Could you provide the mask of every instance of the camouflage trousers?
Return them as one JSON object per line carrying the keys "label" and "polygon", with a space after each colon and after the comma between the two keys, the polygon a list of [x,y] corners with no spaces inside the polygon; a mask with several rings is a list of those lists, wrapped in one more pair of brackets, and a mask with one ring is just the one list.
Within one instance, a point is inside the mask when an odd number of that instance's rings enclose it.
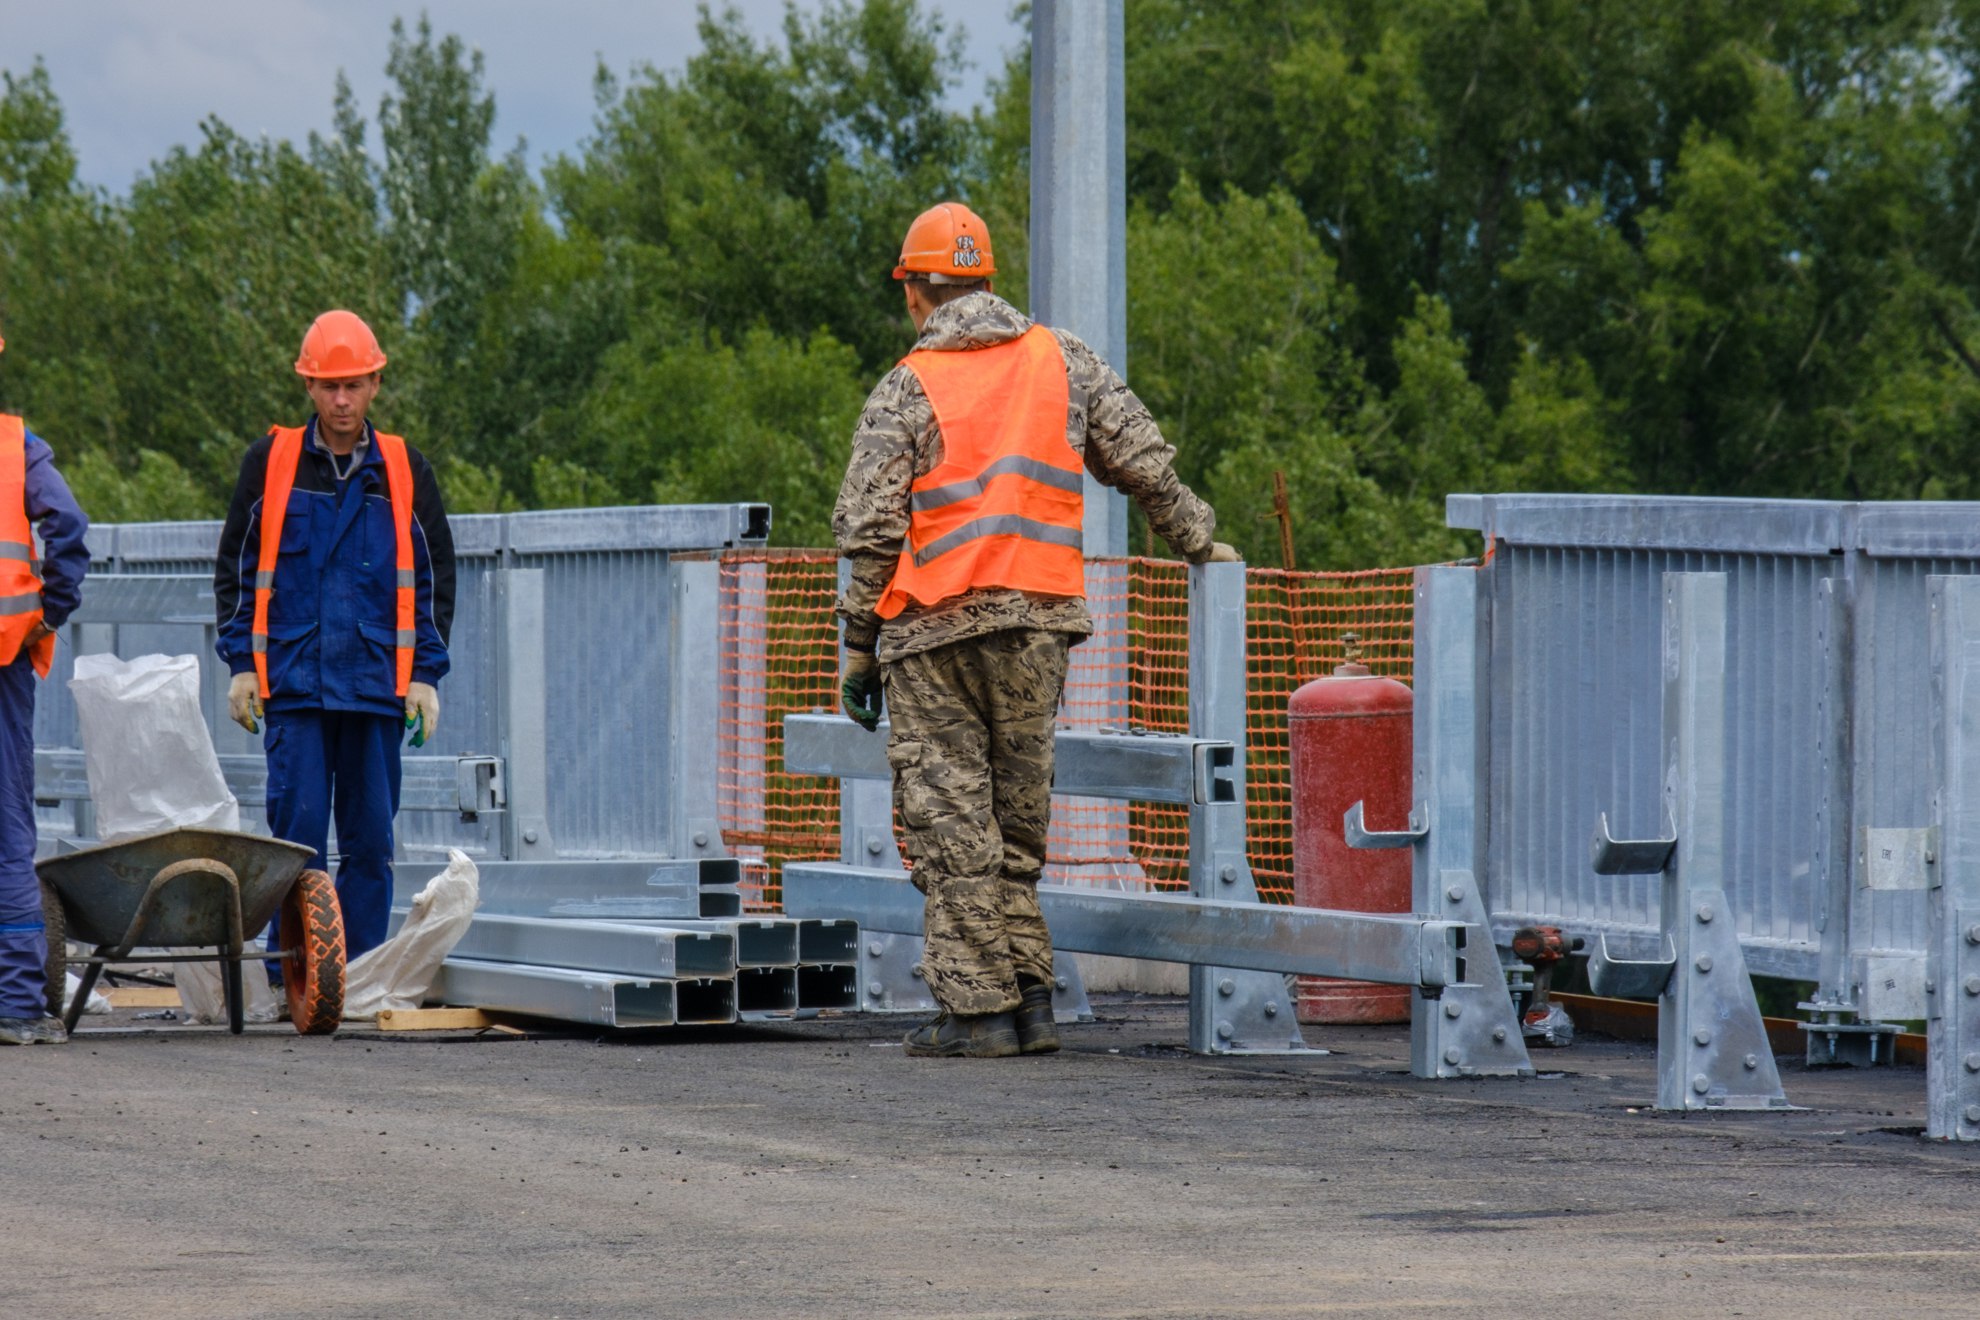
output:
{"label": "camouflage trousers", "polygon": [[1036,889],[1045,858],[1054,754],[1053,723],[1067,674],[1069,635],[1057,632],[1017,629],[994,632],[906,656],[884,667],[885,697],[892,729],[887,755],[894,774],[894,803],[904,827],[914,883],[926,895],[924,976],[937,1002],[955,1015],[995,1014],[1018,1006],[1017,975],[1052,981],[1052,948]]}

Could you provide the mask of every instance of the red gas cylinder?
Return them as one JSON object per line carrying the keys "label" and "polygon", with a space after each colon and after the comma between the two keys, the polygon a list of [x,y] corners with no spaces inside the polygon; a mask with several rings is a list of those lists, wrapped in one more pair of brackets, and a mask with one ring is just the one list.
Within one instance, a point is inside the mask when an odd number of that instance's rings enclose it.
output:
{"label": "red gas cylinder", "polygon": [[[1402,683],[1372,675],[1357,659],[1356,638],[1347,635],[1349,660],[1328,676],[1302,685],[1289,698],[1289,726],[1295,902],[1302,906],[1376,913],[1405,913],[1411,908],[1411,853],[1407,850],[1353,850],[1344,843],[1343,816],[1356,800],[1365,802],[1364,819],[1369,829],[1405,829],[1410,807],[1412,755],[1412,691]],[[1297,1018],[1302,1023],[1390,1023],[1410,1020],[1410,988],[1316,977],[1298,978]]]}

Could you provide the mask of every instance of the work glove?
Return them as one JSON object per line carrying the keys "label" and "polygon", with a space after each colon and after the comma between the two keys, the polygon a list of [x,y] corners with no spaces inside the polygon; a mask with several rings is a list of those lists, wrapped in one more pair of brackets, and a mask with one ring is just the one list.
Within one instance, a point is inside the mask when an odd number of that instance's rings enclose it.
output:
{"label": "work glove", "polygon": [[230,717],[251,734],[259,732],[258,720],[263,714],[263,705],[259,692],[259,681],[255,672],[249,671],[232,675],[228,696]]}
{"label": "work glove", "polygon": [[876,731],[882,708],[882,686],[878,662],[873,653],[847,649],[843,663],[840,688],[842,708],[848,717],[869,731]]}
{"label": "work glove", "polygon": [[1242,558],[1235,548],[1227,543],[1214,541],[1209,554],[1204,562],[1215,563],[1223,563],[1242,562]]}
{"label": "work glove", "polygon": [[433,685],[415,681],[409,684],[405,700],[405,726],[411,731],[410,744],[413,748],[421,748],[436,733],[440,709],[437,691]]}

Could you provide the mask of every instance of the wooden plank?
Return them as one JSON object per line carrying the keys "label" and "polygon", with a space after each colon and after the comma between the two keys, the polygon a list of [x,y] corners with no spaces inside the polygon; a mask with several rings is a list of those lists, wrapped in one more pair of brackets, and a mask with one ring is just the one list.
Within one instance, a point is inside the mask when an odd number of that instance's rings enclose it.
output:
{"label": "wooden plank", "polygon": [[180,995],[176,987],[131,985],[106,988],[102,991],[113,1007],[121,1009],[146,1008],[175,1008],[183,1006]]}
{"label": "wooden plank", "polygon": [[506,1026],[500,1020],[480,1009],[443,1007],[404,1010],[386,1009],[378,1014],[376,1026],[379,1031],[478,1030]]}

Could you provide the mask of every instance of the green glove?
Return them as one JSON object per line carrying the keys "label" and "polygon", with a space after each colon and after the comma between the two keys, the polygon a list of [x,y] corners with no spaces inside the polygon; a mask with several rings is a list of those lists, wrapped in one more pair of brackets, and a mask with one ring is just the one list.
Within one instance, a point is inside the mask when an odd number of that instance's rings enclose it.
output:
{"label": "green glove", "polygon": [[882,708],[882,686],[878,662],[874,654],[847,649],[842,669],[840,689],[843,710],[848,717],[869,731],[876,731]]}

